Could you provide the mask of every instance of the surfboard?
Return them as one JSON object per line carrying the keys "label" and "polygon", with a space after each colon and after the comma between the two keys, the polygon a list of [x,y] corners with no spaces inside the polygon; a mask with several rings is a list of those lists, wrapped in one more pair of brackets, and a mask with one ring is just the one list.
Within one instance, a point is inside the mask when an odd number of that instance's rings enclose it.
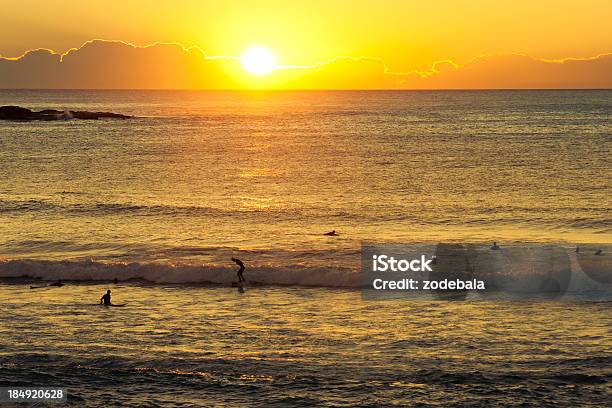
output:
{"label": "surfboard", "polygon": [[240,282],[234,281],[231,283],[232,287],[244,287],[263,286],[267,284],[261,282],[255,281],[246,281]]}
{"label": "surfboard", "polygon": [[128,304],[112,304],[108,305],[102,304],[96,304],[93,306],[97,306],[112,307],[123,307],[127,305]]}
{"label": "surfboard", "polygon": [[62,287],[63,285],[64,284],[59,285],[55,284],[48,284],[50,285],[38,286],[30,286],[30,289],[38,289],[45,288]]}

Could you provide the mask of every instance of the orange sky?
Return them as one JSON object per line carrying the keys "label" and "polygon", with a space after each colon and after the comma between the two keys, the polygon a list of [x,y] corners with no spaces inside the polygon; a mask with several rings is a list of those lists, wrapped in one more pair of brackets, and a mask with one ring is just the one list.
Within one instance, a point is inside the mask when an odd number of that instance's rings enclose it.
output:
{"label": "orange sky", "polygon": [[[128,57],[121,50],[116,54],[99,49],[100,56],[86,55],[90,59],[127,58],[131,65],[120,68],[127,72],[138,71],[149,79],[135,81],[134,88],[193,87],[216,88],[500,88],[610,87],[609,57],[597,57],[612,52],[612,1],[461,1],[357,1],[311,0],[307,2],[267,1],[113,1],[22,1],[2,5],[3,15],[0,27],[0,56],[17,57],[27,50],[45,48],[61,54],[94,38],[118,40],[139,46],[162,42],[177,42],[187,47],[195,46],[208,56],[238,57],[252,44],[263,45],[274,53],[280,65],[307,66],[314,68],[277,70],[269,75],[255,77],[236,67],[236,60],[230,59],[184,62],[184,56],[162,55],[149,47],[147,57],[140,53]],[[0,61],[0,87],[38,87],[46,84],[15,77],[17,72],[33,75],[43,70],[44,62],[32,59],[28,63]],[[74,83],[58,83],[57,86],[86,87],[95,86],[130,87],[123,83],[101,83],[74,78]],[[548,60],[579,59],[586,63],[565,65]],[[82,54],[70,72],[90,64]],[[53,66],[59,75],[67,70],[66,66]],[[216,82],[197,76],[207,74],[216,78]],[[141,73],[145,66],[158,72]],[[156,60],[156,68],[145,64]]]}

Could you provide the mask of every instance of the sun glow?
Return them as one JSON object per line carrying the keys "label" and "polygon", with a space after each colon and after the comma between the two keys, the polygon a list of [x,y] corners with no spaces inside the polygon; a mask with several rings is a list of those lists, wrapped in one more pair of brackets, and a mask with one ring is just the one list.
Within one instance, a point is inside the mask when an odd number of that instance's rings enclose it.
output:
{"label": "sun glow", "polygon": [[246,50],[240,57],[240,61],[244,69],[248,72],[254,75],[265,75],[277,68],[276,57],[264,47],[255,46]]}

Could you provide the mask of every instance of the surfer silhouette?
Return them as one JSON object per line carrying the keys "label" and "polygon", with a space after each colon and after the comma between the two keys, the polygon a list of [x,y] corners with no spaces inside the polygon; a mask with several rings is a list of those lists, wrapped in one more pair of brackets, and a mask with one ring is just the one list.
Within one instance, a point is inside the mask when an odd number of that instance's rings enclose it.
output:
{"label": "surfer silhouette", "polygon": [[111,289],[107,290],[106,294],[103,295],[100,300],[100,304],[102,304],[106,306],[110,306],[111,304]]}
{"label": "surfer silhouette", "polygon": [[333,230],[324,234],[322,235],[329,236],[336,236],[338,235],[335,230]]}
{"label": "surfer silhouette", "polygon": [[231,258],[232,261],[236,263],[239,267],[239,269],[237,273],[238,280],[240,283],[245,281],[244,276],[243,278],[243,273],[245,269],[245,267],[242,261],[236,258]]}
{"label": "surfer silhouette", "polygon": [[491,248],[489,249],[494,250],[498,250],[500,249],[500,245],[499,247],[496,242],[493,242],[493,244]]}

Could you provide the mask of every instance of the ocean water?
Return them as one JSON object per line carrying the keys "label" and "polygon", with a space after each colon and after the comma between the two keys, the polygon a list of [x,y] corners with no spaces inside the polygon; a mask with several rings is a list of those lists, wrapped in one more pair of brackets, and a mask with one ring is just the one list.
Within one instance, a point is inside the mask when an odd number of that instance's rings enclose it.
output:
{"label": "ocean water", "polygon": [[[178,277],[174,281],[221,280],[233,267],[228,257],[238,254],[251,266],[278,276],[278,283],[309,283],[307,274],[297,274],[289,280],[280,278],[299,269],[316,275],[332,269],[345,278],[327,284],[341,286],[347,282],[346,272],[357,269],[359,243],[363,240],[414,242],[454,242],[527,241],[532,242],[599,243],[612,242],[611,145],[612,91],[252,92],[127,91],[0,91],[0,105],[14,104],[34,109],[52,108],[111,111],[138,116],[127,121],[0,122],[0,214],[2,218],[0,256],[6,260],[29,259],[57,261],[78,260],[142,264],[142,279],[151,265],[203,265],[209,272]],[[323,237],[322,233],[335,229],[340,237]],[[311,284],[326,284],[326,278],[317,278]],[[71,272],[70,278],[78,279],[79,272]]]}
{"label": "ocean water", "polygon": [[4,386],[62,386],[67,388],[70,406],[207,406],[325,406],[329,407],[354,406],[483,406],[492,407],[525,406],[601,407],[609,405],[611,396],[612,368],[610,329],[612,322],[609,303],[540,301],[404,301],[364,302],[355,290],[320,288],[248,288],[241,294],[235,288],[175,285],[111,285],[115,303],[128,302],[125,308],[109,308],[93,305],[106,290],[107,284],[74,284],[59,288],[31,290],[18,282],[0,285],[2,308],[0,316],[0,383]]}
{"label": "ocean water", "polygon": [[[359,290],[360,242],[499,242],[504,246],[517,244],[606,247],[612,242],[612,91],[249,92],[127,91],[0,91],[0,105],[18,105],[34,109],[105,110],[137,116],[128,120],[33,122],[0,122],[0,385],[66,386],[73,406],[125,405],[130,406],[244,406],[511,405],[605,406],[611,400],[612,323],[610,302],[538,299],[516,300],[493,296],[457,301],[428,299],[364,301]],[[232,255],[247,263],[246,278],[264,283],[241,292],[227,284],[236,278]],[[93,306],[108,287],[124,309]],[[65,280],[65,287],[29,290],[55,278]],[[595,276],[605,281],[609,275],[598,269]],[[321,235],[329,230],[339,231],[336,238]]]}

